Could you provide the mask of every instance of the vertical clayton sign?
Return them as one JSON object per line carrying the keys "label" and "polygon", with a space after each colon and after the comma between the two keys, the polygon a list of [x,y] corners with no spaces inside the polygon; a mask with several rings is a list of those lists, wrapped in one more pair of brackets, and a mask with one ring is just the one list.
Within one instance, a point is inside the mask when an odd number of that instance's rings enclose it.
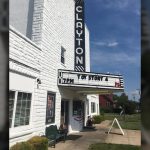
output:
{"label": "vertical clayton sign", "polygon": [[75,0],[75,63],[74,70],[77,71],[81,72],[85,72],[85,33],[84,16],[84,0]]}

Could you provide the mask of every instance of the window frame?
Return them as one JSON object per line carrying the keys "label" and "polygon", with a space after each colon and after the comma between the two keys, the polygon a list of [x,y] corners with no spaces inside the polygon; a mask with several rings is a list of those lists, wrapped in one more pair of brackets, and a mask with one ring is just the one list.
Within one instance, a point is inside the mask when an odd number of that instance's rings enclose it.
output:
{"label": "window frame", "polygon": [[[14,90],[10,89],[9,91],[14,91],[15,93],[14,105],[13,110],[12,120],[11,127],[9,127],[10,131],[11,129],[22,128],[23,128],[27,126],[30,126],[31,122],[32,107],[33,96],[33,92],[29,91],[31,92],[27,91]],[[17,97],[18,99],[18,94],[19,92],[24,93],[30,93],[31,95],[30,110],[29,120],[29,124],[25,125],[14,126],[15,122],[15,118],[17,105],[17,99],[18,101]]]}
{"label": "window frame", "polygon": [[[14,126],[14,125],[15,111],[14,111],[16,108],[16,101],[17,91],[13,90],[9,90],[10,93],[10,91],[15,92],[14,101],[13,109],[12,118],[11,126],[8,128],[13,128]],[[10,125],[10,122],[9,123]]]}

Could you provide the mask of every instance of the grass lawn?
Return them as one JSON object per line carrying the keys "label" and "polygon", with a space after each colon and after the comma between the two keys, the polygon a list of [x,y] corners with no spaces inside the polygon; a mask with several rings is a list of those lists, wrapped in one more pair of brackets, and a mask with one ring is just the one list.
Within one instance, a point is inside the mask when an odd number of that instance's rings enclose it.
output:
{"label": "grass lawn", "polygon": [[92,144],[89,146],[89,150],[141,150],[141,147],[137,146],[127,145],[113,144],[98,143],[96,144]]}
{"label": "grass lawn", "polygon": [[[104,116],[104,120],[114,120],[112,119],[116,118],[118,119],[120,124],[123,129],[139,130],[141,129],[141,116],[140,114],[126,115],[125,114],[125,119],[123,118],[124,117],[117,114],[115,114],[105,113]],[[114,126],[114,127],[118,127],[116,123]]]}

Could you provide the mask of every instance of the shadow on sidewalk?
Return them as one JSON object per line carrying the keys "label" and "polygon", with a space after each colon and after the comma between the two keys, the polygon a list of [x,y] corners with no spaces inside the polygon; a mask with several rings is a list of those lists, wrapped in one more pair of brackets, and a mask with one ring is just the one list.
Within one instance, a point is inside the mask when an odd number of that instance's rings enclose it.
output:
{"label": "shadow on sidewalk", "polygon": [[97,129],[95,128],[85,128],[81,131],[79,132],[90,132],[97,131]]}
{"label": "shadow on sidewalk", "polygon": [[82,137],[82,135],[68,135],[66,140],[68,141],[70,140],[74,141],[72,140],[76,140]]}

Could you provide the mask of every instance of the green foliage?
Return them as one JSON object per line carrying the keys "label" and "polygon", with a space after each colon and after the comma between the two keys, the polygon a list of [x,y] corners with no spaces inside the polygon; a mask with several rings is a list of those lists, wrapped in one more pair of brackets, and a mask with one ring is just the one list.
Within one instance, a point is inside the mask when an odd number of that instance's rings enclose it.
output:
{"label": "green foliage", "polygon": [[98,124],[102,122],[104,119],[104,117],[99,115],[95,115],[94,117],[93,115],[93,122],[94,124]]}
{"label": "green foliage", "polygon": [[[121,121],[119,122],[122,128],[124,129],[137,130],[141,130],[141,122],[129,122],[125,121]],[[116,125],[113,127],[117,127],[118,129],[118,125],[114,124]]]}
{"label": "green foliage", "polygon": [[101,114],[106,113],[112,113],[113,111],[114,110],[110,107],[111,108],[101,108],[100,110]]}
{"label": "green foliage", "polygon": [[[114,118],[117,118],[118,119],[120,124],[123,129],[139,130],[141,129],[141,115],[139,114],[125,115],[125,117],[121,116],[117,114],[113,114],[108,113],[104,114],[104,120],[112,120],[113,122]],[[118,128],[118,125],[113,126]]]}
{"label": "green foliage", "polygon": [[113,113],[120,114],[120,113],[122,109],[118,108],[114,108],[113,111]]}
{"label": "green foliage", "polygon": [[14,145],[9,149],[11,150],[48,150],[48,139],[44,137],[36,136],[32,138],[26,142],[21,142]]}
{"label": "green foliage", "polygon": [[119,111],[119,108],[120,106],[125,109],[125,113],[128,114],[134,114],[136,109],[139,104],[138,103],[134,101],[128,100],[128,96],[124,93],[123,92],[120,96],[116,95],[113,95],[113,100],[117,101],[117,108],[113,110],[115,113],[120,113],[121,112],[121,108]]}
{"label": "green foliage", "polygon": [[141,147],[139,146],[126,145],[120,144],[111,144],[105,143],[107,144],[103,143],[95,143],[97,144],[92,144],[89,146],[89,150],[141,150]]}
{"label": "green foliage", "polygon": [[28,142],[19,142],[21,143],[17,143],[10,148],[10,150],[34,150],[33,146]]}
{"label": "green foliage", "polygon": [[126,114],[134,114],[136,109],[136,103],[133,101],[126,101],[128,102],[124,103],[125,111]]}
{"label": "green foliage", "polygon": [[113,100],[117,100],[118,101],[119,96],[114,94],[113,95]]}
{"label": "green foliage", "polygon": [[103,109],[101,107],[100,112],[100,113],[103,117],[104,116],[104,112],[105,113]]}
{"label": "green foliage", "polygon": [[113,96],[113,100],[118,102],[122,103],[126,101],[128,101],[128,96],[124,93],[123,93],[119,96],[114,94]]}
{"label": "green foliage", "polygon": [[27,141],[31,144],[32,144],[35,150],[48,150],[48,139],[45,137],[35,136],[33,137],[29,140]]}
{"label": "green foliage", "polygon": [[104,116],[104,120],[113,120],[114,118],[118,118],[119,115],[117,114],[109,113],[105,113]]}

